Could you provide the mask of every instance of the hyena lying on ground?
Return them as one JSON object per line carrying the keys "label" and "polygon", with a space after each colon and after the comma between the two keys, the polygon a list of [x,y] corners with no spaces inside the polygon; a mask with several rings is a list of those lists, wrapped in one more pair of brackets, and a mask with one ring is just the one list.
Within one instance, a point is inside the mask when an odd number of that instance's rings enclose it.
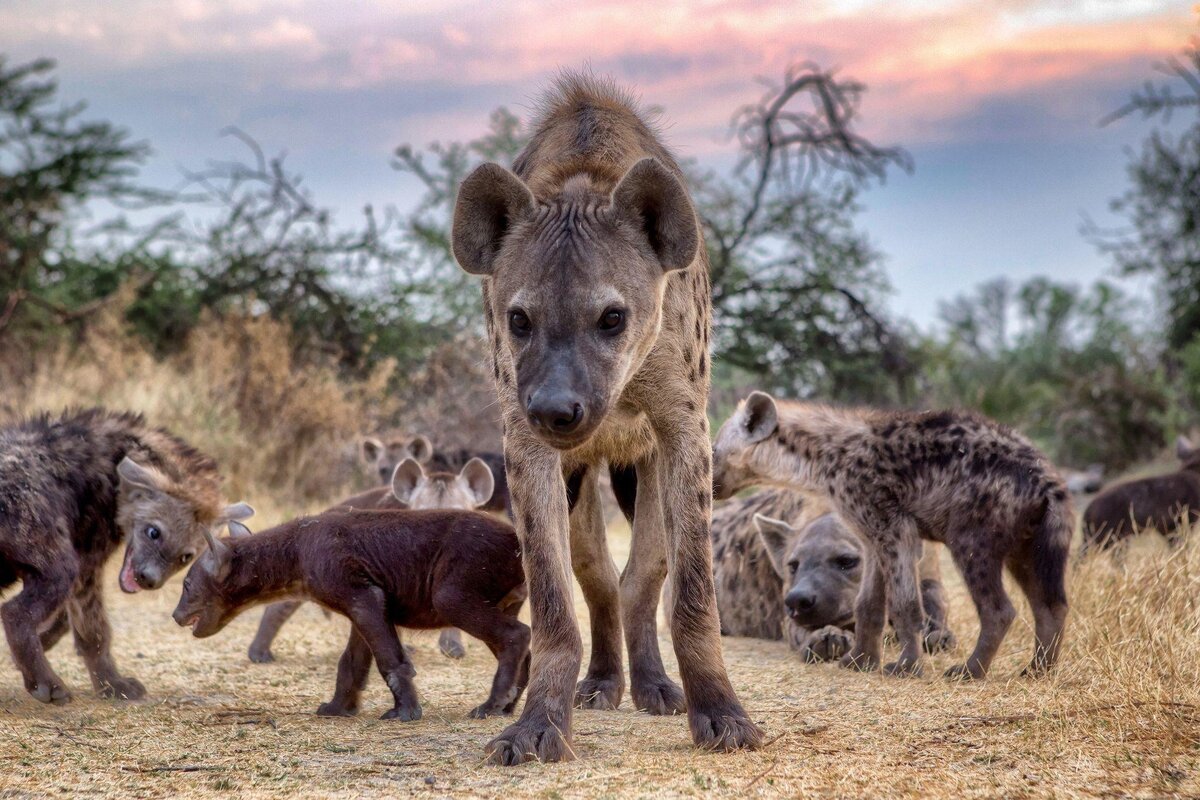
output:
{"label": "hyena lying on ground", "polygon": [[111,631],[102,602],[101,568],[123,539],[128,539],[118,584],[124,592],[158,588],[202,549],[209,529],[254,513],[247,505],[221,506],[217,464],[181,440],[147,424],[140,415],[92,409],[65,413],[60,417],[41,416],[0,430],[0,590],[21,579],[23,590],[0,610],[10,650],[28,691],[40,702],[65,703],[71,696],[44,655],[71,627],[77,651],[87,666],[95,690],[102,695],[138,699],[146,693],[140,681],[120,674],[111,654]]}
{"label": "hyena lying on ground", "polygon": [[[481,165],[461,184],[454,216],[452,241],[455,258],[466,271],[484,277],[484,301],[504,431],[504,451],[517,527],[523,542],[532,608],[535,659],[529,694],[521,718],[487,746],[492,760],[506,764],[571,758],[571,707],[616,708],[624,691],[621,645],[622,617],[631,666],[631,692],[637,708],[663,714],[687,710],[693,739],[699,747],[725,750],[760,744],[762,736],[735,697],[722,661],[710,550],[711,458],[706,411],[709,380],[710,297],[706,251],[681,169],[626,94],[586,76],[566,73],[544,99],[529,142],[510,171],[496,164]],[[596,481],[607,462],[625,507],[634,509],[631,555],[620,582],[607,547]],[[667,677],[659,654],[655,620],[658,595],[669,564],[674,580],[672,636],[684,685],[683,692]],[[572,567],[584,592],[592,622],[592,654],[587,676],[576,686],[582,654],[569,577]]]}
{"label": "hyena lying on ground", "polygon": [[[470,510],[484,506],[493,493],[493,473],[481,459],[470,459],[458,473],[438,472],[426,475],[422,466],[414,459],[408,458],[396,466],[390,485],[366,491],[343,501],[332,509],[361,509]],[[271,604],[265,609],[257,632],[248,652],[250,660],[256,663],[274,662],[271,646],[281,628],[303,604],[304,600],[290,599]],[[449,658],[462,658],[465,654],[460,631],[447,627],[439,633],[439,650]]]}
{"label": "hyena lying on ground", "polygon": [[863,540],[868,555],[856,608],[857,641],[842,663],[863,670],[879,666],[884,619],[889,612],[903,650],[898,660],[885,668],[888,673],[920,673],[921,665],[920,633],[923,616],[916,570],[922,538],[945,542],[961,572],[980,616],[981,634],[967,662],[948,670],[947,677],[983,678],[1016,614],[1001,583],[1003,567],[1007,566],[1028,598],[1035,620],[1036,647],[1027,674],[1041,674],[1055,663],[1061,643],[1067,611],[1064,576],[1073,521],[1068,492],[1047,459],[1023,437],[986,419],[964,412],[909,413],[838,409],[814,404],[778,403],[768,395],[755,391],[723,426],[714,445],[714,490],[720,498],[752,484],[767,484],[822,494]]}
{"label": "hyena lying on ground", "polygon": [[210,540],[209,549],[189,571],[173,618],[182,626],[190,626],[198,639],[211,636],[251,605],[299,594],[351,619],[350,640],[340,660],[334,697],[316,711],[323,716],[356,715],[373,659],[393,695],[394,705],[382,719],[419,720],[422,711],[412,679],[417,674],[398,636],[396,625],[424,630],[454,625],[485,642],[499,661],[489,698],[470,713],[475,718],[511,713],[528,678],[530,630],[516,618],[526,594],[518,541],[511,525],[493,516],[469,511],[333,510],[314,517],[300,518],[253,536],[238,524],[231,525],[232,539]]}
{"label": "hyena lying on ground", "polygon": [[1083,517],[1083,537],[1080,556],[1093,547],[1105,548],[1124,543],[1138,531],[1154,529],[1161,533],[1172,546],[1178,545],[1200,520],[1200,448],[1193,448],[1186,438],[1179,437],[1176,444],[1176,452],[1181,468],[1172,473],[1122,483],[1108,488],[1095,497],[1085,510]]}
{"label": "hyena lying on ground", "polygon": [[[854,641],[854,605],[861,582],[862,545],[821,500],[782,490],[768,490],[721,504],[713,513],[714,573],[722,634],[784,640],[808,662],[835,660],[848,652]],[[927,653],[953,648],[956,640],[945,624],[945,603],[939,564],[940,545],[928,543],[918,566],[924,612],[923,641]]]}

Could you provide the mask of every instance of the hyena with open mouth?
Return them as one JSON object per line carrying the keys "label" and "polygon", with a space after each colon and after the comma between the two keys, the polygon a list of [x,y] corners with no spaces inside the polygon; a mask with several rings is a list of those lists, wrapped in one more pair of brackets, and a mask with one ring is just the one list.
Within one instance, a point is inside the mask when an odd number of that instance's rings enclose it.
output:
{"label": "hyena with open mouth", "polygon": [[206,547],[206,534],[230,521],[244,519],[254,513],[247,504],[221,505],[217,464],[174,435],[148,425],[141,415],[91,409],[66,413],[57,419],[44,415],[0,430],[0,589],[21,580],[23,589],[0,610],[8,643],[27,690],[39,701],[59,704],[70,700],[70,694],[44,655],[70,627],[97,692],[104,696],[138,699],[146,693],[139,680],[119,674],[111,653],[111,630],[102,604],[101,568],[124,538],[127,544],[118,584],[125,593],[158,588]]}
{"label": "hyena with open mouth", "polygon": [[778,403],[766,393],[754,392],[722,427],[714,445],[714,493],[724,498],[749,485],[764,484],[821,494],[862,539],[868,556],[856,605],[856,642],[842,664],[861,670],[879,667],[884,623],[889,613],[903,650],[898,660],[884,668],[891,674],[916,674],[921,672],[921,628],[924,617],[916,567],[923,539],[944,542],[961,572],[980,616],[981,632],[975,648],[965,663],[949,669],[946,677],[983,678],[1016,614],[1001,581],[1006,566],[1028,599],[1035,619],[1035,652],[1027,674],[1040,674],[1054,665],[1059,652],[1067,614],[1065,571],[1074,518],[1066,488],[1048,459],[1020,434],[972,413],[948,411],[921,413],[842,409],[811,403]]}

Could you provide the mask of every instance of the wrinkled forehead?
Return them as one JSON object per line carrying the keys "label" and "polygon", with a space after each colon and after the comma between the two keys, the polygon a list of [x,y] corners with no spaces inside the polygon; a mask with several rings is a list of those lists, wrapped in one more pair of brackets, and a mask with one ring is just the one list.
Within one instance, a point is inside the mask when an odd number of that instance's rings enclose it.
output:
{"label": "wrinkled forehead", "polygon": [[848,553],[858,553],[862,550],[859,540],[851,533],[832,515],[825,515],[812,522],[803,530],[793,547],[793,555],[799,557],[817,557],[830,556]]}
{"label": "wrinkled forehead", "polygon": [[589,205],[555,203],[539,207],[537,213],[515,233],[495,276],[496,297],[508,307],[578,309],[581,304],[601,306],[607,303],[630,302],[628,295],[653,282],[653,273],[647,268],[629,269],[631,263],[644,268],[644,256],[604,211]]}

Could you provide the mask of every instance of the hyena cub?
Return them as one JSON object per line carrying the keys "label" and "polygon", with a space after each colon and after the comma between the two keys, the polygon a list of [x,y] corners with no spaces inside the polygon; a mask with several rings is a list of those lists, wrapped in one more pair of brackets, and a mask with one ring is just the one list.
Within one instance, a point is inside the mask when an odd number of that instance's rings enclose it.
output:
{"label": "hyena cub", "polygon": [[[854,606],[862,576],[862,548],[860,542],[833,513],[825,500],[789,491],[771,489],[721,503],[713,512],[714,575],[722,634],[784,640],[808,662],[836,660],[849,651],[854,641]],[[938,560],[940,546],[929,543],[919,565],[923,606],[927,615],[924,628],[924,646],[929,653],[954,647],[955,638],[945,625],[945,604]]]}
{"label": "hyena cub", "polygon": [[413,680],[416,672],[398,636],[396,625],[423,630],[455,625],[485,642],[499,661],[488,700],[470,712],[472,717],[511,714],[528,679],[530,630],[516,618],[526,595],[518,541],[512,526],[490,515],[466,511],[411,511],[333,510],[314,517],[300,518],[253,536],[238,524],[231,525],[232,539],[210,539],[208,552],[189,570],[173,617],[180,626],[190,626],[197,638],[211,637],[248,606],[299,594],[351,619],[350,640],[339,662],[335,696],[317,710],[320,716],[353,716],[374,660],[394,699],[394,707],[383,715],[384,719],[416,720],[422,713]]}
{"label": "hyena cub", "polygon": [[1035,654],[1025,674],[1040,674],[1056,663],[1068,611],[1064,577],[1073,518],[1068,493],[1049,461],[1023,436],[971,413],[947,411],[916,413],[840,409],[807,403],[778,403],[766,393],[754,392],[722,427],[714,446],[714,492],[724,498],[746,486],[762,483],[822,494],[867,545],[863,580],[856,606],[857,642],[842,664],[863,670],[879,666],[885,619],[889,612],[903,650],[898,660],[884,668],[891,674],[921,673],[920,632],[923,616],[916,569],[922,538],[945,542],[962,574],[980,616],[981,634],[967,662],[947,670],[947,677],[983,678],[1016,614],[1001,583],[1003,567],[1007,566],[1029,601],[1035,620]]}
{"label": "hyena cub", "polygon": [[0,610],[11,652],[27,689],[38,701],[60,704],[69,701],[70,694],[44,655],[70,627],[96,691],[104,696],[138,699],[146,693],[140,681],[120,674],[111,654],[111,631],[102,602],[101,567],[125,538],[127,544],[118,584],[126,593],[158,588],[200,552],[211,529],[254,513],[246,504],[222,506],[215,462],[168,432],[149,426],[141,415],[90,409],[65,413],[60,417],[40,416],[0,430],[0,590],[22,580],[22,590]]}
{"label": "hyena cub", "polygon": [[388,486],[396,467],[406,459],[410,458],[420,463],[428,462],[434,453],[430,440],[422,435],[387,434],[383,439],[367,436],[360,439],[359,452],[363,463],[370,472],[377,476],[381,485]]}
{"label": "hyena cub", "polygon": [[[493,476],[489,466],[479,459],[470,459],[458,473],[437,472],[427,475],[420,463],[412,458],[407,458],[396,466],[389,485],[366,491],[346,499],[330,510],[362,509],[471,510],[485,506],[493,494]],[[254,663],[269,663],[274,661],[271,645],[282,627],[303,604],[303,600],[289,599],[269,605],[265,610],[255,637],[250,646],[248,656]],[[462,658],[465,653],[460,631],[447,627],[439,633],[439,650],[449,658]]]}

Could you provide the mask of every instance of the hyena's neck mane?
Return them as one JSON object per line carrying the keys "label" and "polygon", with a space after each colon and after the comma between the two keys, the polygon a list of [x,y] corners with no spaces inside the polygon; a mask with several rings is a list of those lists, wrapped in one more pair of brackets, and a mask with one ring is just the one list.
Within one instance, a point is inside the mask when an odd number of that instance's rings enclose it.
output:
{"label": "hyena's neck mane", "polygon": [[760,468],[766,468],[777,483],[795,489],[824,493],[837,476],[843,471],[849,450],[872,435],[871,418],[864,412],[811,403],[791,403],[781,402],[777,404],[778,427],[775,435],[758,446]]}
{"label": "hyena's neck mane", "polygon": [[557,197],[568,180],[584,178],[595,193],[607,195],[630,167],[640,159],[649,156],[657,158],[682,177],[676,160],[662,143],[651,114],[641,109],[633,97],[609,81],[582,72],[564,72],[540,100],[530,142],[512,164],[514,172],[527,182],[535,197],[543,201]]}
{"label": "hyena's neck mane", "polygon": [[300,557],[299,531],[287,526],[240,538],[225,541],[233,549],[229,573],[224,582],[225,593],[239,604],[249,605],[267,602],[302,591],[303,578]]}

